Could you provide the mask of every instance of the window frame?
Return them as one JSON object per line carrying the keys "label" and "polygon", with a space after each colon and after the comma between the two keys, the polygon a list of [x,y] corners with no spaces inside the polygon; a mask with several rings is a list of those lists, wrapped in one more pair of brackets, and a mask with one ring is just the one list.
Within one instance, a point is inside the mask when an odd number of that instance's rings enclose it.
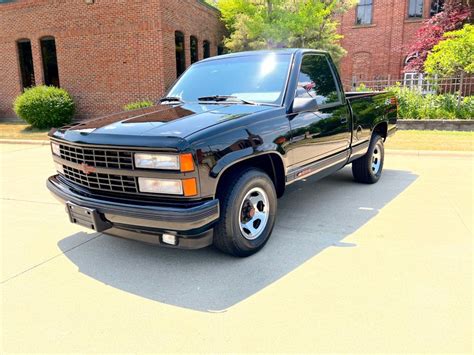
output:
{"label": "window frame", "polygon": [[[360,5],[360,1],[362,0],[359,0],[355,8],[355,25],[358,26],[369,26],[373,24],[373,16],[374,0],[369,0],[370,2],[370,4],[366,4]],[[358,13],[359,9],[361,6],[366,8],[369,7],[370,7],[370,19],[369,23],[358,23]]]}
{"label": "window frame", "polygon": [[[338,101],[333,102],[325,104],[318,105],[318,109],[323,109],[343,105],[344,103],[343,97],[339,83],[338,77],[336,76],[335,71],[332,64],[328,59],[327,55],[320,53],[304,53],[301,58],[301,59],[297,73],[297,82],[299,82],[299,77],[303,63],[305,57],[315,56],[319,56],[324,58],[330,70],[336,89],[338,97]],[[297,86],[294,94],[294,98],[297,98],[296,94]]]}
{"label": "window frame", "polygon": [[[446,5],[446,1],[444,0],[430,0],[429,15],[430,18],[438,14],[443,11],[444,11],[444,6]],[[433,5],[436,1],[437,8],[437,12],[433,14],[432,11]],[[442,5],[440,5],[440,2],[442,2]],[[440,9],[441,6],[441,11]]]}
{"label": "window frame", "polygon": [[[407,0],[407,7],[406,18],[410,20],[422,19],[424,18],[425,2],[424,0]],[[421,2],[422,5],[421,10],[421,16],[410,16],[410,5],[412,1],[415,1],[416,3]]]}

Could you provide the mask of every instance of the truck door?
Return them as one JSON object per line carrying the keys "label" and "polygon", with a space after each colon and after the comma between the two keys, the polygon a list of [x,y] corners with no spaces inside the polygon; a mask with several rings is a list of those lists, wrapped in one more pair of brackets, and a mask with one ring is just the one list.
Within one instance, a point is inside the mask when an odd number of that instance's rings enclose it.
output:
{"label": "truck door", "polygon": [[298,113],[290,118],[290,123],[292,136],[288,154],[290,164],[294,167],[301,166],[337,153],[349,148],[351,136],[350,112],[332,66],[325,54],[315,54],[311,53],[303,56],[299,73],[298,84],[295,97],[315,98],[318,107],[314,110]]}

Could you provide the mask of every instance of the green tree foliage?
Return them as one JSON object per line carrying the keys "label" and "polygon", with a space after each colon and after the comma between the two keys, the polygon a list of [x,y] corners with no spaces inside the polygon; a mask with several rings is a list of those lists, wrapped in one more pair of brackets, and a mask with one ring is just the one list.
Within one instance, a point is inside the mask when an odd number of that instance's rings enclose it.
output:
{"label": "green tree foliage", "polygon": [[455,31],[447,32],[443,35],[445,39],[434,46],[433,51],[429,54],[425,63],[425,71],[430,74],[449,75],[456,74],[463,71],[467,73],[474,73],[474,26],[470,24],[466,24],[462,29]]}
{"label": "green tree foliage", "polygon": [[293,47],[302,47],[328,50],[337,62],[345,54],[345,50],[338,43],[342,36],[337,33],[337,16],[342,14],[355,4],[355,0],[219,0],[217,4],[222,14],[222,18],[229,32],[228,36],[225,40],[226,47],[231,51],[238,51],[259,49]]}

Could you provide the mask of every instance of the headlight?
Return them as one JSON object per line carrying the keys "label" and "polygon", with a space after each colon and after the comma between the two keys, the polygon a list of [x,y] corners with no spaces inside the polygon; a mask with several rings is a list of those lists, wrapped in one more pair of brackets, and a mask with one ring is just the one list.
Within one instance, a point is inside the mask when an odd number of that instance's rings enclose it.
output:
{"label": "headlight", "polygon": [[142,192],[155,193],[164,194],[183,195],[183,188],[181,180],[163,179],[150,178],[138,177],[139,190]]}
{"label": "headlight", "polygon": [[152,154],[141,153],[137,153],[134,155],[135,165],[138,168],[158,169],[175,170],[179,170],[180,167],[179,162],[179,156],[177,155]]}
{"label": "headlight", "polygon": [[51,142],[51,146],[53,154],[54,154],[60,157],[61,153],[60,152],[60,145],[54,142]]}
{"label": "headlight", "polygon": [[182,172],[189,172],[194,171],[194,163],[192,153],[180,154],[181,155],[163,154],[137,153],[134,156],[135,165],[137,168],[156,169],[175,170],[179,170]]}

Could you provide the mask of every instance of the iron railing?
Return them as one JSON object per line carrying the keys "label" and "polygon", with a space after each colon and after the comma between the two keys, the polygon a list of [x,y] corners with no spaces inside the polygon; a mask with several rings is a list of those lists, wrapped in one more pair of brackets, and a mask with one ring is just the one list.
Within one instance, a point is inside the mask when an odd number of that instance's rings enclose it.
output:
{"label": "iron railing", "polygon": [[396,85],[420,91],[425,94],[432,93],[443,94],[448,93],[457,95],[461,92],[461,96],[468,96],[474,94],[474,75],[468,75],[464,74],[456,77],[429,77],[416,73],[407,73],[402,77],[396,78],[389,75],[384,77],[379,76],[376,78],[371,80],[367,80],[355,77],[349,80],[343,82],[345,91],[355,91],[363,84],[368,90],[375,91],[382,91],[392,86]]}

